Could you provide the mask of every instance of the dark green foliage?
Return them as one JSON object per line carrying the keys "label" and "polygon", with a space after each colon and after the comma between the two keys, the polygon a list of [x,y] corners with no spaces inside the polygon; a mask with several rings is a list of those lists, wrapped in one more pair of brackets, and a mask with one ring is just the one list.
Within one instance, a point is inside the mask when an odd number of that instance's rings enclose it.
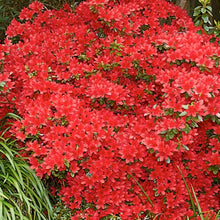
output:
{"label": "dark green foliage", "polygon": [[[3,43],[3,41],[5,37],[5,32],[12,19],[15,18],[17,19],[20,12],[23,8],[28,6],[30,3],[34,1],[35,0],[0,0],[0,43]],[[65,3],[69,4],[72,8],[74,8],[83,0],[38,0],[38,1],[43,3],[47,9],[58,9],[62,7]]]}

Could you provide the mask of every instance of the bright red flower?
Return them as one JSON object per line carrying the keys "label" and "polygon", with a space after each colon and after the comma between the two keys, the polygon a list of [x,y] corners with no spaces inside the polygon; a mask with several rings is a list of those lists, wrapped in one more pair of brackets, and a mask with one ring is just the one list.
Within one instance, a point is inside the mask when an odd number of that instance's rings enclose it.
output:
{"label": "bright red flower", "polygon": [[[102,0],[89,0],[81,3],[74,12],[66,4],[62,10],[46,10],[42,4],[35,1],[20,13],[20,18],[27,20],[21,23],[13,19],[7,30],[7,38],[0,48],[1,72],[0,78],[1,82],[0,103],[1,112],[6,113],[11,109],[16,110],[22,118],[20,122],[16,122],[12,130],[20,140],[24,142],[31,167],[41,177],[49,176],[57,180],[54,184],[57,194],[65,205],[71,209],[75,220],[79,217],[98,219],[111,214],[119,215],[123,219],[135,219],[148,210],[156,215],[161,213],[161,218],[168,219],[184,218],[184,215],[194,215],[189,209],[189,196],[177,167],[181,168],[188,185],[193,185],[203,208],[219,210],[218,197],[219,190],[212,179],[216,177],[210,169],[219,165],[219,82],[219,68],[214,65],[213,57],[220,58],[220,50],[218,44],[209,42],[210,36],[197,34],[198,29],[184,11],[164,0],[122,0],[118,1]],[[145,190],[153,204],[153,207],[147,199],[140,186]],[[164,19],[168,19],[170,24],[160,24]],[[84,207],[86,201],[89,207]]]}

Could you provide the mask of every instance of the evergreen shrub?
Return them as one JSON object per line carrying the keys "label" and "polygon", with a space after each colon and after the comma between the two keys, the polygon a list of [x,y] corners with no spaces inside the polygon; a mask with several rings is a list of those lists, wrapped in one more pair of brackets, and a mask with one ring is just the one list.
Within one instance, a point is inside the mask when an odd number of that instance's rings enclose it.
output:
{"label": "evergreen shrub", "polygon": [[21,23],[13,19],[7,30],[7,37],[4,44],[0,46],[1,73],[0,77],[2,110],[6,112],[13,107],[23,119],[15,123],[13,130],[17,137],[25,143],[31,166],[41,178],[50,178],[52,193],[60,197],[62,201],[72,212],[72,218],[98,219],[108,215],[119,216],[123,219],[133,219],[148,216],[160,215],[160,219],[182,219],[186,216],[193,216],[200,211],[192,209],[194,205],[190,199],[182,177],[193,188],[202,210],[214,213],[219,207],[219,192],[218,183],[220,158],[219,157],[220,124],[219,113],[220,105],[219,90],[220,86],[219,67],[220,49],[217,42],[210,43],[211,36],[204,33],[202,29],[196,26],[183,10],[164,0],[89,0],[80,4],[74,12],[68,5],[57,11],[45,9],[41,3],[35,2],[23,10],[20,15]]}

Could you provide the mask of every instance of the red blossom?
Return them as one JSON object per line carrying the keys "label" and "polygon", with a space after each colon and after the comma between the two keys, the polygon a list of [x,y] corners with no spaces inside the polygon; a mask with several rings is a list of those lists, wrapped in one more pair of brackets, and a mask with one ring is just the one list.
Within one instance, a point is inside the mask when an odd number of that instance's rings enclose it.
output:
{"label": "red blossom", "polygon": [[[177,167],[179,166],[188,184],[192,184],[197,194],[203,210],[219,208],[218,197],[219,190],[213,181],[216,176],[210,169],[219,165],[219,81],[219,70],[212,59],[217,56],[216,61],[220,56],[219,45],[209,43],[210,37],[205,34],[199,35],[198,30],[183,10],[163,0],[122,0],[118,1],[104,0],[88,0],[81,3],[74,12],[66,5],[58,11],[45,9],[41,3],[35,2],[21,12],[20,19],[26,19],[21,23],[13,19],[7,30],[7,37],[0,49],[0,60],[2,60],[2,68],[0,77],[3,87],[0,94],[0,107],[3,113],[15,108],[23,119],[13,125],[12,130],[20,140],[24,142],[31,167],[40,177],[61,178],[55,185],[57,194],[65,205],[71,209],[75,219],[83,216],[89,219],[97,219],[112,214],[119,215],[123,219],[134,219],[147,210],[164,219],[181,219],[185,216],[194,214],[189,209],[189,196]],[[92,206],[83,210],[82,201],[88,202]],[[152,206],[139,186],[143,188],[152,201]],[[170,24],[160,24],[162,18],[171,20]],[[15,36],[20,38],[19,42],[12,42]],[[52,194],[56,191],[52,185]]]}

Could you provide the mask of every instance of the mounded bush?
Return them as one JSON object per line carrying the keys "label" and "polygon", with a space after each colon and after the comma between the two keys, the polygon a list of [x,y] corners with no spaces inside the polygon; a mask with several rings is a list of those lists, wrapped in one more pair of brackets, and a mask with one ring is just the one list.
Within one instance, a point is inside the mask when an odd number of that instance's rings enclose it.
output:
{"label": "mounded bush", "polygon": [[66,5],[59,11],[45,9],[42,4],[35,2],[21,12],[20,16],[21,22],[13,20],[7,31],[7,38],[1,48],[0,58],[2,62],[0,80],[1,84],[1,107],[5,114],[11,108],[15,109],[23,119],[14,126],[14,133],[25,143],[31,166],[40,177],[50,179],[52,192],[60,197],[65,205],[72,210],[72,219],[79,217],[87,219],[96,219],[109,215],[116,215],[124,219],[130,219],[159,214],[162,219],[181,219],[185,216],[193,216],[192,205],[179,169],[182,171],[188,185],[194,188],[202,210],[211,212],[219,209],[219,190],[218,186],[219,168],[220,107],[219,90],[220,86],[219,69],[220,48],[216,42],[210,43],[211,36],[204,34],[181,9],[163,0],[90,0],[81,3],[74,12]]}

